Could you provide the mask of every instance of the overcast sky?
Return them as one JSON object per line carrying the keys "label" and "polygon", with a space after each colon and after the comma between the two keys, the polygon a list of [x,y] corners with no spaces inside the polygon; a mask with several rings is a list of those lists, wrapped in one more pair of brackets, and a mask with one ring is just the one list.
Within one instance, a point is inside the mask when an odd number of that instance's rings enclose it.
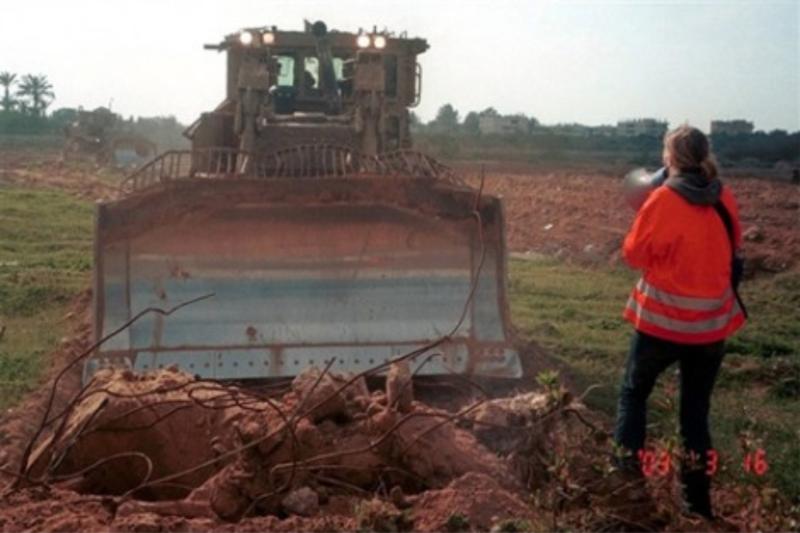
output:
{"label": "overcast sky", "polygon": [[174,115],[187,124],[223,99],[224,55],[201,49],[204,43],[218,42],[224,35],[246,26],[274,25],[286,29],[301,29],[303,18],[325,20],[329,27],[351,31],[375,25],[427,38],[431,47],[420,59],[424,72],[422,102],[417,111],[425,120],[432,118],[440,105],[450,102],[462,113],[492,106],[504,113],[526,113],[545,123],[611,124],[622,118],[651,117],[667,119],[673,125],[687,121],[706,130],[711,119],[753,119],[757,129],[800,129],[800,0],[685,2],[426,1],[406,0],[399,2],[340,0],[325,1],[207,0],[42,0],[25,2],[0,0],[0,71],[46,74],[58,97],[52,108],[109,105],[124,115]]}

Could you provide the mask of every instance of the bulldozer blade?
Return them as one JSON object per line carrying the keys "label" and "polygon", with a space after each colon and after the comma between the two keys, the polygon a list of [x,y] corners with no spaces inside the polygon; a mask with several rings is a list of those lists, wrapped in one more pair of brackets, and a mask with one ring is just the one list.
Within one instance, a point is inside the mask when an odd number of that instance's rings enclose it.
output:
{"label": "bulldozer blade", "polygon": [[331,371],[362,372],[417,350],[410,367],[417,374],[473,374],[502,377],[522,377],[520,359],[510,342],[508,305],[506,298],[506,255],[501,201],[463,186],[417,178],[330,177],[281,179],[188,179],[172,181],[96,207],[94,301],[95,337],[101,339],[150,306],[165,309],[205,294],[214,295],[169,315],[148,314],[103,344],[84,366],[84,381],[100,368],[111,366],[147,371],[173,365],[205,379],[290,378],[312,364],[322,368],[333,358]]}

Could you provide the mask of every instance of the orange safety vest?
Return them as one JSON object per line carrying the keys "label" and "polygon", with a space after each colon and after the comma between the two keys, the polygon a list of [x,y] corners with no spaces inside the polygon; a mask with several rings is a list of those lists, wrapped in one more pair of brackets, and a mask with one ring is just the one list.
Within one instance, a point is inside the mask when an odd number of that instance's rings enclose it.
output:
{"label": "orange safety vest", "polygon": [[[724,223],[712,205],[693,205],[667,186],[660,186],[652,192],[639,211],[623,245],[623,256],[632,267],[643,271],[642,277],[632,291],[623,315],[637,330],[665,340],[686,344],[705,344],[725,339],[745,323],[745,317],[733,293],[731,282],[731,245]],[[722,187],[721,199],[732,220],[736,245],[741,244],[741,229],[735,199],[727,187]]]}

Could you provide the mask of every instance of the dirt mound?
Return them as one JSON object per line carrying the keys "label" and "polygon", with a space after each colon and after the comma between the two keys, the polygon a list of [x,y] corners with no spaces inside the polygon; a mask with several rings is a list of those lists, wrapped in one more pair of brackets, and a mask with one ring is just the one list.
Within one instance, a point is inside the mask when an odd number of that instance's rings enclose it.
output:
{"label": "dirt mound", "polygon": [[487,531],[500,522],[511,520],[533,524],[536,517],[531,507],[516,495],[502,488],[492,477],[485,474],[469,473],[452,482],[444,489],[427,491],[416,500],[412,514],[414,518],[414,531],[451,531],[455,529]]}
{"label": "dirt mound", "polygon": [[[110,529],[131,531],[223,530],[333,530],[383,526],[397,530],[433,530],[454,519],[448,507],[465,508],[465,520],[482,530],[505,518],[526,520],[535,514],[522,501],[524,490],[507,458],[482,445],[475,427],[490,424],[479,408],[501,412],[498,420],[528,425],[552,403],[553,395],[529,393],[517,399],[483,400],[458,412],[440,410],[415,400],[403,369],[392,369],[384,390],[369,391],[362,377],[335,375],[313,368],[297,377],[287,391],[273,398],[234,385],[203,381],[171,368],[140,376],[128,370],[105,370],[97,373],[91,383],[63,406],[50,434],[37,445],[25,473],[26,479],[0,506],[6,530]],[[384,499],[368,498],[383,491]]]}
{"label": "dirt mound", "polygon": [[[0,530],[175,531],[335,531],[339,530],[410,531],[519,531],[534,528],[577,529],[720,529],[679,515],[674,476],[647,482],[655,504],[650,512],[641,506],[627,511],[624,497],[613,496],[613,445],[597,419],[559,385],[510,397],[481,400],[456,412],[439,410],[411,398],[403,413],[390,403],[384,390],[369,391],[360,377],[335,375],[311,370],[297,378],[289,389],[273,397],[229,384],[202,382],[172,368],[146,375],[117,370],[103,372],[67,409],[50,435],[39,444],[26,474],[29,480],[0,497]],[[715,500],[727,514],[743,501],[733,490],[716,490]],[[766,525],[766,509],[757,508],[724,528],[736,530],[744,523]]]}
{"label": "dirt mound", "polygon": [[96,496],[85,496],[69,490],[62,490],[50,487],[39,487],[5,495],[0,501],[0,531],[21,531],[25,530],[46,531],[108,531],[108,525],[113,518],[114,505],[110,500]]}
{"label": "dirt mound", "polygon": [[189,518],[177,515],[163,515],[152,513],[125,513],[118,510],[118,503],[112,498],[80,494],[70,490],[44,487],[19,491],[0,499],[0,531],[31,531],[54,532],[69,531],[102,532],[112,531],[131,532],[177,532],[196,531],[245,532],[342,531],[355,529],[355,520],[352,515],[352,506],[347,508],[346,512],[327,514],[310,518],[296,517],[282,518],[274,516],[253,517],[238,523],[224,522],[210,518]]}
{"label": "dirt mound", "polygon": [[[33,454],[29,474],[35,478],[54,476],[58,479],[86,468],[103,458],[117,457],[89,471],[81,480],[82,491],[104,494],[122,494],[148,477],[161,477],[213,459],[217,451],[231,446],[232,433],[224,429],[236,424],[236,418],[219,399],[226,391],[214,383],[196,382],[188,375],[177,372],[164,372],[142,376],[127,371],[117,372],[106,371],[96,377],[95,384],[84,391],[54,435],[43,443]],[[212,473],[211,468],[203,468],[181,477],[177,482],[195,487]],[[176,496],[175,487],[156,487],[143,492],[144,499],[162,499]]]}
{"label": "dirt mound", "polygon": [[[357,527],[359,521],[386,523],[403,530],[414,519],[414,529],[437,529],[449,504],[487,510],[468,515],[477,528],[488,527],[494,517],[527,517],[531,514],[515,493],[522,489],[507,461],[483,446],[469,427],[487,423],[476,408],[491,404],[496,409],[514,409],[519,422],[522,405],[546,408],[547,396],[527,394],[523,399],[476,404],[459,413],[439,410],[414,400],[405,371],[393,368],[384,390],[369,391],[362,377],[334,375],[313,368],[297,377],[288,391],[274,399],[233,385],[202,381],[171,368],[142,376],[126,370],[102,370],[75,399],[67,402],[61,418],[31,456],[22,489],[11,493],[0,513],[8,529],[111,529],[138,531],[202,529],[224,530],[235,521],[239,530],[328,530]],[[381,487],[392,488],[386,499],[375,505],[354,497],[381,491]],[[395,505],[410,510],[402,513]]]}
{"label": "dirt mound", "polygon": [[363,379],[332,375],[312,369],[296,378],[291,390],[278,399],[268,399],[235,386],[201,381],[172,368],[143,376],[129,371],[109,370],[98,373],[90,384],[70,406],[58,428],[34,450],[26,476],[35,482],[66,483],[81,493],[131,496],[142,501],[127,512],[166,512],[176,507],[172,501],[163,506],[160,501],[182,499],[184,515],[203,514],[226,520],[237,520],[247,514],[280,514],[289,508],[284,498],[289,491],[303,488],[314,495],[342,485],[370,492],[383,485],[412,493],[447,485],[450,481],[473,471],[493,476],[508,487],[516,484],[510,470],[499,457],[482,446],[472,433],[456,426],[454,414],[413,401],[404,413],[388,403],[384,391],[369,392]]}

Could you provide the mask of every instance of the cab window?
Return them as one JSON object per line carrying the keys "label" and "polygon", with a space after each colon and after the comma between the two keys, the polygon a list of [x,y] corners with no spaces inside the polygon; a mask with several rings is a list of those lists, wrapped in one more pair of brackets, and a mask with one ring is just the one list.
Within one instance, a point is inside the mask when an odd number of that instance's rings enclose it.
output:
{"label": "cab window", "polygon": [[303,86],[304,90],[315,90],[320,88],[319,80],[320,76],[319,69],[319,61],[317,57],[304,57],[304,63]]}
{"label": "cab window", "polygon": [[335,75],[337,81],[341,81],[344,78],[343,73],[344,59],[340,57],[333,57],[333,66]]}
{"label": "cab window", "polygon": [[385,82],[385,93],[387,97],[397,97],[398,81],[398,61],[396,55],[386,55],[384,58]]}
{"label": "cab window", "polygon": [[294,57],[287,55],[279,55],[277,59],[279,69],[278,78],[278,86],[294,86],[294,68],[295,62]]}

